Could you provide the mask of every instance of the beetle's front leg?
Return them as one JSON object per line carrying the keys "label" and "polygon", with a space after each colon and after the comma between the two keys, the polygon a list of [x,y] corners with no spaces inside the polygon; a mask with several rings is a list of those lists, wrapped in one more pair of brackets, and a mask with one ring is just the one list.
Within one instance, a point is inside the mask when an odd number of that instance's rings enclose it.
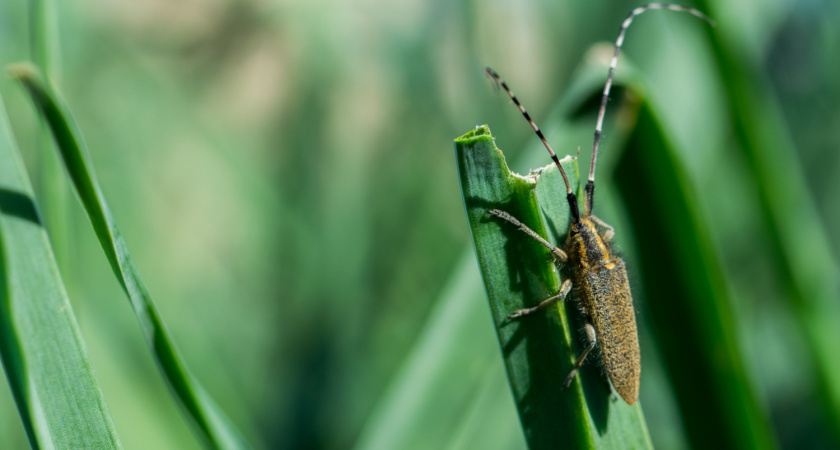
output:
{"label": "beetle's front leg", "polygon": [[486,211],[490,214],[506,221],[517,227],[517,228],[536,240],[551,251],[553,257],[559,262],[564,263],[568,260],[568,256],[563,250],[558,247],[554,246],[517,219],[508,213],[500,210],[493,209]]}

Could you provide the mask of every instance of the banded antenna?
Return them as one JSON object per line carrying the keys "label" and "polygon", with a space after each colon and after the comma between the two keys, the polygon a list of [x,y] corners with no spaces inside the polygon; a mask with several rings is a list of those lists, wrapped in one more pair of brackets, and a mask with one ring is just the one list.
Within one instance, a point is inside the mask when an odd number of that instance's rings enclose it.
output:
{"label": "banded antenna", "polygon": [[608,99],[619,54],[625,38],[626,31],[636,16],[640,15],[644,12],[652,9],[667,10],[689,13],[709,23],[709,25],[714,26],[714,21],[699,11],[695,9],[673,4],[650,3],[636,8],[632,10],[622,24],[615,45],[615,50],[610,65],[607,79],[602,96],[595,130],[592,156],[588,181],[585,189],[586,197],[587,214],[592,211],[595,171],[598,148]]}
{"label": "banded antenna", "polygon": [[[602,130],[608,99],[619,54],[624,41],[626,31],[635,17],[650,9],[668,10],[689,13],[701,19],[714,26],[714,21],[696,9],[673,4],[650,3],[633,9],[621,25],[615,45],[615,50],[610,65],[607,80],[603,92],[594,135],[593,149],[588,180],[585,190],[586,198],[586,216],[591,214],[593,204],[594,178],[599,142]],[[571,206],[573,219],[579,223],[579,212],[576,196],[572,193],[568,179],[556,155],[548,143],[542,132],[499,74],[489,67],[485,67],[485,72],[494,79],[497,85],[501,85],[534,130],[548,151],[552,159],[560,171],[566,186],[567,198]]]}
{"label": "banded antenna", "polygon": [[551,147],[540,129],[533,120],[503,79],[491,67],[485,67],[485,71],[489,76],[493,78],[495,82],[503,88],[521,112],[525,118],[534,130],[544,145],[562,175],[566,187],[567,197],[570,204],[572,217],[576,223],[580,223],[580,215],[576,197],[572,191],[566,174],[557,156]]}

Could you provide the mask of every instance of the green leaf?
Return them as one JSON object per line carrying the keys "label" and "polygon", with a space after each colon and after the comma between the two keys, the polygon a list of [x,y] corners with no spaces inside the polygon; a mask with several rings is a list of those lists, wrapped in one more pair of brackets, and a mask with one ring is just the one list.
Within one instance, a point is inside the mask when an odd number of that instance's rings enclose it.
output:
{"label": "green leaf", "polygon": [[771,257],[785,289],[788,306],[797,319],[805,344],[807,355],[813,363],[821,403],[836,445],[840,442],[840,354],[837,350],[837,343],[840,339],[840,327],[836,326],[840,318],[840,284],[836,281],[840,265],[831,251],[831,243],[811,197],[797,153],[782,112],[764,68],[751,62],[762,61],[737,39],[732,38],[742,26],[740,13],[726,3],[703,0],[698,4],[714,13],[720,26],[707,32],[735,123],[736,137],[758,191],[763,215],[771,236],[768,243]]}
{"label": "green leaf", "polygon": [[60,275],[17,148],[3,107],[0,102],[0,226],[0,354],[23,424],[32,448],[122,448],[98,384]]}
{"label": "green leaf", "polygon": [[[500,209],[513,215],[543,237],[564,236],[568,225],[569,212],[558,171],[550,166],[542,171],[542,175],[523,177],[510,172],[487,127],[481,126],[454,141],[465,206],[477,256],[514,398],[530,449],[556,448],[558,443],[573,448],[651,448],[640,405],[629,406],[615,396],[611,398],[609,386],[595,365],[588,366],[567,390],[563,388],[563,380],[575,364],[572,335],[578,329],[570,325],[567,308],[558,303],[537,314],[512,321],[506,316],[516,309],[532,306],[558,292],[560,284],[555,266],[548,250],[533,239],[511,226],[493,218],[487,213],[487,209]],[[568,156],[561,161],[575,191],[578,185],[576,160]],[[539,200],[543,202],[545,221]],[[570,312],[575,305],[567,305]]]}
{"label": "green leaf", "polygon": [[[62,165],[54,148],[48,125],[40,118],[36,140],[39,173],[36,177],[39,181],[36,191],[53,249],[60,268],[66,276],[72,277],[73,268],[67,260],[72,251],[72,223],[69,212],[71,197],[66,184],[62,178]],[[33,61],[54,84],[58,81],[60,73],[60,48],[58,44],[58,21],[55,0],[33,0],[28,3],[30,53]]]}
{"label": "green leaf", "polygon": [[99,186],[81,134],[67,107],[54,89],[46,83],[36,69],[30,65],[20,64],[9,69],[13,76],[21,81],[50,127],[69,175],[94,228],[97,236],[116,276],[127,295],[138,319],[145,338],[168,385],[201,436],[208,445],[217,448],[242,448],[248,446],[240,433],[187,370],[164,326],[150,294],[141,279]]}
{"label": "green leaf", "polygon": [[636,128],[618,165],[616,179],[633,227],[641,273],[646,309],[682,413],[683,422],[691,443],[698,448],[773,448],[775,444],[768,419],[745,372],[745,364],[738,345],[735,321],[731,313],[732,301],[722,267],[721,257],[715,250],[687,175],[675,157],[670,140],[652,108],[646,103],[641,110]]}

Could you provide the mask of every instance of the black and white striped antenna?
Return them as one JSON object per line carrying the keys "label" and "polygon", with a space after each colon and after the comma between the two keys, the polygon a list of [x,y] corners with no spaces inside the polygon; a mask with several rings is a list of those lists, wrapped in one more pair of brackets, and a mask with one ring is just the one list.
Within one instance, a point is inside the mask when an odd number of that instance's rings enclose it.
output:
{"label": "black and white striped antenna", "polygon": [[485,72],[494,79],[496,83],[500,85],[506,92],[534,130],[544,145],[562,175],[566,188],[567,194],[567,198],[570,204],[572,217],[576,223],[580,223],[580,215],[576,197],[572,191],[566,174],[557,156],[548,143],[544,135],[503,79],[491,67],[486,67]]}
{"label": "black and white striped antenna", "polygon": [[673,4],[650,3],[636,8],[632,10],[622,24],[615,45],[615,50],[610,65],[607,79],[602,96],[594,136],[593,149],[587,186],[586,185],[587,206],[589,211],[591,211],[592,205],[592,197],[594,190],[594,181],[598,147],[603,125],[608,99],[619,54],[625,38],[626,31],[636,16],[641,14],[646,11],[654,9],[664,9],[674,11],[689,13],[701,19],[714,26],[714,22],[708,17],[699,11],[695,9]]}
{"label": "black and white striped antenna", "polygon": [[[619,54],[624,41],[626,31],[635,17],[648,10],[654,9],[667,10],[690,13],[714,26],[714,22],[704,14],[695,9],[673,4],[650,3],[633,9],[621,25],[615,45],[615,50],[610,65],[607,80],[603,92],[594,135],[593,149],[588,180],[585,190],[586,198],[586,215],[591,214],[597,153],[603,125],[608,99]],[[534,130],[548,151],[552,159],[560,171],[566,185],[567,197],[572,208],[573,218],[577,219],[579,215],[576,198],[572,192],[568,179],[557,157],[539,128],[499,74],[492,69],[488,67],[484,69],[507,93]]]}

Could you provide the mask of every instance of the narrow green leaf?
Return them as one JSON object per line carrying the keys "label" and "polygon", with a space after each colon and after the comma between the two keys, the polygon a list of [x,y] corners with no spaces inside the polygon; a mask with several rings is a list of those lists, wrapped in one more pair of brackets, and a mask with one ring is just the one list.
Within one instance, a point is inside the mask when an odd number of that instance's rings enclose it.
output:
{"label": "narrow green leaf", "polygon": [[0,354],[26,432],[32,448],[122,448],[97,381],[63,284],[27,178],[3,108],[0,102]]}
{"label": "narrow green leaf", "polygon": [[787,294],[788,305],[796,317],[803,336],[809,358],[813,362],[817,385],[821,393],[819,397],[830,429],[834,432],[835,444],[840,443],[840,354],[836,347],[840,337],[840,327],[836,326],[840,318],[840,287],[837,276],[840,266],[831,251],[830,241],[808,190],[795,147],[780,107],[764,69],[752,62],[761,60],[749,52],[736,37],[741,26],[741,14],[725,2],[700,0],[700,6],[713,13],[718,21],[719,27],[708,31],[709,39],[734,119],[737,140],[759,192],[762,211],[770,233],[769,250]]}
{"label": "narrow green leaf", "polygon": [[60,73],[60,48],[58,44],[58,24],[55,0],[30,0],[29,5],[29,11],[30,51],[33,61],[50,77]]}
{"label": "narrow green leaf", "polygon": [[617,169],[617,182],[633,226],[647,309],[663,360],[671,380],[691,443],[697,448],[773,448],[775,443],[766,414],[757,401],[754,389],[745,373],[744,361],[738,346],[735,321],[731,314],[732,302],[723,272],[721,258],[714,249],[686,174],[675,157],[666,133],[651,107],[646,104],[641,110],[636,127]]}
{"label": "narrow green leaf", "polygon": [[[72,276],[73,267],[68,264],[68,256],[72,251],[72,222],[70,218],[69,207],[71,197],[62,176],[62,165],[55,150],[48,126],[43,119],[39,119],[36,141],[39,173],[37,194],[54,253],[62,271],[67,276]],[[60,48],[58,44],[58,24],[55,0],[30,0],[29,5],[29,32],[30,53],[33,61],[53,83],[58,83],[60,72]]]}
{"label": "narrow green leaf", "polygon": [[57,93],[31,65],[19,64],[9,69],[13,76],[21,81],[50,127],[69,175],[93,226],[99,240],[116,276],[128,296],[140,324],[141,329],[165,379],[206,444],[216,448],[240,448],[248,446],[241,434],[189,373],[169,337],[150,294],[145,286],[129,253],[97,181],[81,134],[67,107]]}
{"label": "narrow green leaf", "polygon": [[[547,249],[513,227],[488,216],[487,209],[501,209],[511,214],[544,237],[565,236],[569,218],[568,206],[553,199],[564,199],[558,171],[551,167],[545,168],[538,180],[534,175],[523,177],[510,172],[487,127],[481,126],[454,141],[466,211],[481,271],[514,397],[529,447],[533,449],[554,448],[560,445],[576,448],[651,448],[640,405],[629,406],[616,397],[610,398],[610,387],[595,366],[587,367],[568,389],[563,389],[563,380],[574,364],[573,335],[578,329],[570,325],[565,307],[558,303],[540,313],[511,322],[505,317],[514,310],[533,305],[557,292],[559,284],[556,268]],[[561,161],[576,191],[577,187],[577,163],[568,156]],[[544,204],[547,222],[543,218],[538,197]]]}

